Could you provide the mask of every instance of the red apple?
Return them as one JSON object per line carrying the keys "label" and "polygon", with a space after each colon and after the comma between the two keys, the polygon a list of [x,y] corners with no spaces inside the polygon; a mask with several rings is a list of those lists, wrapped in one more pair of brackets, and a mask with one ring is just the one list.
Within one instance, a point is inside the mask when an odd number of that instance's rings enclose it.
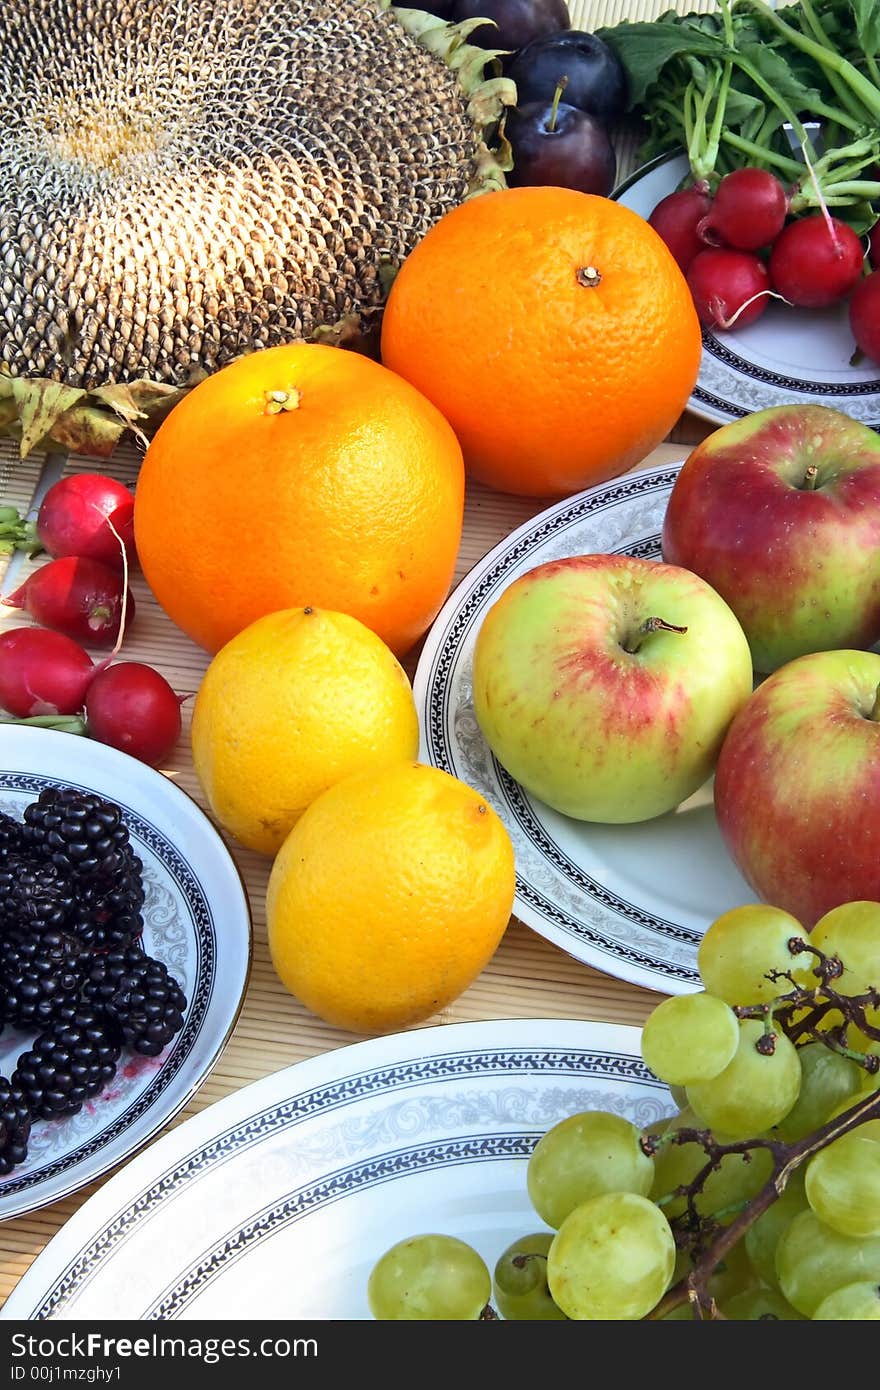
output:
{"label": "red apple", "polygon": [[663,560],[697,572],[724,597],[737,616],[747,636],[756,670],[766,674],[795,658],[811,652],[848,647],[869,648],[880,636],[880,437],[867,426],[829,407],[794,404],[759,411],[718,429],[692,451],[675,481],[663,523]]}
{"label": "red apple", "polygon": [[708,779],[730,721],[752,692],[752,671],[747,642],[727,604],[697,576],[678,568],[626,555],[594,554],[548,562],[519,577],[488,610],[476,639],[473,672],[473,706],[482,733],[501,765],[531,793],[562,813],[587,822],[626,823],[650,819],[676,807]]}
{"label": "red apple", "polygon": [[714,782],[715,807],[721,834],[734,861],[759,898],[789,912],[808,928],[833,907],[856,900],[880,900],[880,654],[845,650],[809,654],[779,669],[759,686],[731,724],[721,749]]}

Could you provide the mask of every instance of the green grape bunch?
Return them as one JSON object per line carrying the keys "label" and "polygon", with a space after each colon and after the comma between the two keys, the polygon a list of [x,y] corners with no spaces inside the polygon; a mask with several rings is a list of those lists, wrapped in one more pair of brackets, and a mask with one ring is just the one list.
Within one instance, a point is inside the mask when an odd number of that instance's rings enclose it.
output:
{"label": "green grape bunch", "polygon": [[526,1168],[529,1203],[545,1229],[522,1235],[498,1256],[492,1275],[479,1253],[455,1237],[429,1234],[401,1242],[377,1260],[367,1288],[371,1311],[377,1319],[634,1320],[722,1319],[745,1320],[880,1320],[880,902],[851,902],[831,910],[809,933],[788,913],[763,903],[739,907],[719,916],[706,931],[697,955],[702,990],[662,1001],[647,1018],[641,1035],[642,1060],[670,1088],[679,1111],[643,1132],[621,1115],[592,1110],[564,1118],[538,1139]]}

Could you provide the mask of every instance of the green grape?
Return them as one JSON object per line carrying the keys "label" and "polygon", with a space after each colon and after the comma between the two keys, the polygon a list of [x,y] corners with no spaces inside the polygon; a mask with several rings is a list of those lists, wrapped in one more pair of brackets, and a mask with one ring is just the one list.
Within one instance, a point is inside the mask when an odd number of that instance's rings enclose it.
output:
{"label": "green grape", "polygon": [[715,1267],[708,1281],[708,1290],[719,1305],[745,1291],[756,1283],[756,1276],[748,1257],[744,1243],[741,1239],[737,1244],[728,1251]]}
{"label": "green grape", "polygon": [[624,1117],[601,1111],[588,1111],[569,1117],[553,1126],[538,1141],[528,1163],[527,1186],[530,1199],[541,1220],[557,1229],[573,1209],[590,1198],[609,1192],[633,1192],[644,1196],[650,1190],[654,1173],[654,1162],[641,1150],[639,1130]]}
{"label": "green grape", "polygon": [[[827,1119],[836,1118],[869,1100],[875,1099],[877,1094],[877,1078],[869,1078],[869,1085],[836,1106]],[[856,1131],[864,1137],[880,1140],[880,1114],[878,1117],[862,1120]]]}
{"label": "green grape", "polygon": [[837,1106],[856,1094],[860,1087],[865,1073],[856,1063],[818,1041],[797,1048],[802,1070],[801,1089],[794,1106],[775,1128],[774,1136],[791,1143],[811,1133],[825,1122]]}
{"label": "green grape", "polygon": [[824,1223],[842,1234],[857,1237],[880,1236],[880,1143],[862,1132],[864,1126],[844,1135],[814,1155],[807,1165],[805,1190],[810,1207]]}
{"label": "green grape", "polygon": [[742,1291],[719,1305],[721,1311],[728,1320],[804,1320],[802,1316],[789,1304],[777,1289],[759,1285],[755,1285]]}
{"label": "green grape", "polygon": [[[811,943],[827,955],[837,955],[845,967],[841,977],[831,983],[838,993],[848,996],[863,994],[871,988],[880,990],[880,903],[871,901],[854,901],[834,908],[817,922],[811,934]],[[868,1009],[866,1017],[871,1026],[880,1026],[880,1009]],[[836,1012],[832,1017],[839,1021],[842,1016]]]}
{"label": "green grape", "polygon": [[801,1069],[798,1051],[784,1034],[776,1034],[773,1054],[765,1055],[757,1047],[765,1031],[760,1020],[746,1019],[739,1023],[740,1038],[736,1054],[724,1070],[710,1081],[700,1082],[687,1088],[689,1104],[704,1125],[724,1133],[736,1141],[760,1134],[780,1122],[795,1105],[800,1087]]}
{"label": "green grape", "polygon": [[440,1234],[424,1234],[400,1241],[385,1252],[373,1268],[368,1280],[368,1301],[373,1317],[378,1320],[478,1320],[491,1295],[491,1279],[488,1269],[479,1254],[468,1245],[456,1238]]}
{"label": "green grape", "polygon": [[780,1197],[747,1229],[744,1240],[746,1250],[750,1261],[757,1274],[766,1285],[778,1288],[778,1279],[776,1269],[776,1252],[779,1240],[797,1215],[806,1210],[808,1206],[804,1189],[804,1171],[801,1167],[793,1173]]}
{"label": "green grape", "polygon": [[813,1313],[813,1320],[880,1320],[880,1285],[875,1281],[860,1281],[843,1286],[827,1296]]}
{"label": "green grape", "polygon": [[799,982],[810,965],[810,954],[792,955],[788,948],[789,939],[809,940],[808,932],[793,916],[776,907],[756,904],[732,909],[715,920],[706,931],[698,950],[698,969],[706,990],[731,1005],[745,1005],[766,1002],[791,988],[786,981],[773,982],[766,978],[769,971],[791,971]]}
{"label": "green grape", "polygon": [[668,1084],[685,1085],[712,1079],[726,1067],[736,1052],[739,1039],[738,1020],[728,1004],[710,994],[692,993],[668,998],[655,1007],[644,1024],[641,1040],[642,1058],[651,1071]]}
{"label": "green grape", "polygon": [[776,1257],[777,1276],[782,1293],[798,1311],[811,1318],[822,1301],[830,1294],[848,1284],[859,1281],[880,1281],[880,1236],[860,1239],[838,1233],[821,1221],[812,1210],[808,1209],[795,1216],[778,1243]]}
{"label": "green grape", "polygon": [[[772,1169],[772,1158],[766,1150],[755,1150],[750,1160],[741,1155],[727,1155],[709,1176],[695,1202],[699,1214],[706,1216],[725,1210],[753,1197],[766,1182]],[[668,1196],[678,1187],[690,1184],[707,1161],[705,1152],[699,1143],[690,1142],[682,1144],[664,1144],[654,1157],[654,1181],[648,1195],[655,1201]],[[685,1109],[672,1119],[669,1130],[705,1128],[690,1109]],[[676,1197],[662,1205],[668,1219],[673,1219],[684,1211],[686,1205],[684,1197]],[[726,1136],[715,1135],[719,1142],[726,1142]]]}
{"label": "green grape", "polygon": [[[710,1275],[707,1282],[708,1292],[719,1305],[756,1283],[756,1278],[741,1240],[720,1260]],[[690,1254],[678,1249],[671,1284],[676,1285],[693,1271],[694,1261]],[[687,1318],[693,1317],[692,1310],[688,1307]]]}
{"label": "green grape", "polygon": [[518,1238],[505,1250],[496,1263],[494,1274],[495,1306],[506,1320],[565,1320],[565,1315],[552,1300],[547,1282],[547,1255],[553,1239],[553,1232],[541,1232]]}
{"label": "green grape", "polygon": [[548,1282],[553,1299],[570,1320],[639,1320],[646,1316],[658,1303],[669,1286],[675,1264],[676,1250],[672,1232],[663,1213],[645,1197],[634,1193],[606,1193],[581,1204],[566,1218],[553,1240],[548,1256]]}
{"label": "green grape", "polygon": [[672,1320],[681,1320],[694,1321],[694,1313],[692,1308],[689,1303],[684,1303],[678,1305],[669,1312],[663,1315],[659,1320],[665,1321]]}
{"label": "green grape", "polygon": [[670,1085],[670,1093],[673,1103],[680,1109],[684,1109],[687,1103],[686,1090],[684,1086]]}

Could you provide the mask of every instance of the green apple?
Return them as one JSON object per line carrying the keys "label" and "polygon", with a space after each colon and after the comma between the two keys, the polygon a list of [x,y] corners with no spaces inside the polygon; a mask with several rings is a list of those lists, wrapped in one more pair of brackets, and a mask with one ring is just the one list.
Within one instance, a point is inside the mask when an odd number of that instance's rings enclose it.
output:
{"label": "green apple", "polygon": [[586,822],[625,823],[650,819],[678,806],[710,777],[728,725],[752,693],[752,664],[746,637],[728,605],[705,581],[682,568],[623,555],[592,554],[542,564],[513,582],[488,611],[476,639],[473,672],[473,705],[481,731],[500,764],[529,792],[560,812]]}

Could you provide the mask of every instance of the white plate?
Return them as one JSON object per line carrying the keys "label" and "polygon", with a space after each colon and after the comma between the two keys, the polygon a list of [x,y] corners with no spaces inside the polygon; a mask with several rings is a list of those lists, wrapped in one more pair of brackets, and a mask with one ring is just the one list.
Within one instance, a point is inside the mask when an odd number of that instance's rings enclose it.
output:
{"label": "white plate", "polygon": [[[697,384],[688,405],[695,414],[712,422],[723,423],[763,408],[796,401],[834,407],[873,427],[880,428],[880,367],[875,363],[850,366],[855,347],[844,303],[821,310],[794,309],[773,300],[758,320],[739,331],[713,333],[703,330],[703,351]],[[689,170],[686,155],[663,156],[637,171],[616,190],[613,198],[647,218],[660,199],[676,189]]]}
{"label": "white plate", "polygon": [[637,1028],[559,1020],[505,1020],[418,1029],[346,1047],[287,1068],[220,1101],[164,1137],[107,1183],[58,1232],[7,1300],[1,1316],[11,1319],[362,1319],[369,1316],[365,1288],[371,1266],[391,1243],[433,1229],[470,1241],[491,1265],[514,1236],[544,1228],[527,1201],[525,1174],[528,1156],[539,1136],[556,1121],[584,1109],[611,1109],[643,1127],[675,1109],[668,1092],[641,1063]]}
{"label": "white plate", "polygon": [[673,813],[642,824],[615,826],[588,824],[564,817],[526,793],[496,762],[478,728],[472,705],[472,655],[477,632],[487,610],[514,579],[543,562],[584,553],[623,553],[659,560],[662,519],[679,465],[636,472],[558,503],[517,529],[484,557],[455,589],[432,626],[418,663],[414,687],[421,728],[420,757],[460,778],[486,796],[503,819],[513,839],[517,869],[516,916],[575,957],[604,972],[670,994],[697,989],[696,950],[705,928],[722,911],[756,899],[727,854],[718,830],[708,784]]}
{"label": "white plate", "polygon": [[[34,1121],[26,1162],[0,1181],[0,1220],[38,1208],[78,1189],[126,1159],[160,1130],[186,1103],[217,1060],[233,1028],[242,1003],[250,966],[252,933],[247,898],[241,878],[221,838],[193,800],[160,773],[100,743],[55,731],[11,725],[0,726],[0,810],[20,818],[24,809],[45,787],[63,785],[93,791],[121,806],[133,845],[145,868],[144,945],[148,952],[164,962],[183,987],[188,1000],[183,1029],[157,1059],[124,1054],[119,1070],[106,1093],[66,1120]],[[17,1057],[36,1035],[5,1029],[0,1040],[0,1072],[9,1077]]]}

